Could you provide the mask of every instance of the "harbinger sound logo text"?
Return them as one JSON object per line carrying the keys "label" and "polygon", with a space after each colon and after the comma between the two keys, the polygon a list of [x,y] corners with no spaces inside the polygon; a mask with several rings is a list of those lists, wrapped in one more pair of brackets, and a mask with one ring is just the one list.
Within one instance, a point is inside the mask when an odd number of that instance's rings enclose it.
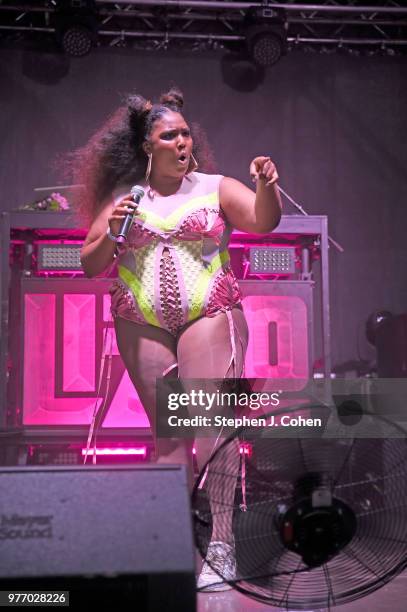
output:
{"label": "harbinger sound logo text", "polygon": [[52,527],[52,516],[25,516],[16,514],[8,515],[2,514],[0,517],[0,540],[34,539],[53,538]]}

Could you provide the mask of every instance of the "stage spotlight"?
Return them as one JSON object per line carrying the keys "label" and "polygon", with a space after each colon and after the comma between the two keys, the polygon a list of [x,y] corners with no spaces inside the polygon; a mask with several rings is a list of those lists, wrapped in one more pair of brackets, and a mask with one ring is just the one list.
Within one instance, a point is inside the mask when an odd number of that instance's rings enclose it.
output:
{"label": "stage spotlight", "polygon": [[265,68],[274,65],[287,50],[287,30],[288,24],[283,13],[278,13],[275,11],[264,13],[256,10],[249,13],[246,23],[246,31],[245,35],[247,48],[250,55],[254,62],[258,65]]}
{"label": "stage spotlight", "polygon": [[65,30],[62,36],[62,46],[66,54],[75,57],[82,57],[88,54],[91,49],[93,40],[92,37],[92,33],[85,27],[81,25],[73,25]]}
{"label": "stage spotlight", "polygon": [[276,24],[272,26],[261,26],[249,28],[246,34],[246,44],[250,55],[256,64],[263,67],[268,67],[274,65],[287,50],[286,41],[286,33],[283,24]]}
{"label": "stage spotlight", "polygon": [[280,38],[273,33],[266,32],[262,32],[252,39],[249,43],[249,51],[254,61],[259,65],[265,67],[271,66],[279,60],[282,54],[282,43]]}
{"label": "stage spotlight", "polygon": [[56,37],[61,47],[66,54],[75,57],[82,57],[86,55],[90,52],[92,46],[96,39],[98,30],[98,18],[96,5],[94,0],[57,0],[55,12],[53,16],[53,22],[55,27]]}

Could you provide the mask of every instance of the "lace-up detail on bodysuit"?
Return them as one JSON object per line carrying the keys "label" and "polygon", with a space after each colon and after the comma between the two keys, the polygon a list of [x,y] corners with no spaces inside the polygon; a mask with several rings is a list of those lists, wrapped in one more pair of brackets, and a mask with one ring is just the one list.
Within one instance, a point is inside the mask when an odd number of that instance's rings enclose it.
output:
{"label": "lace-up detail on bodysuit", "polygon": [[166,326],[171,333],[176,334],[178,330],[183,324],[183,314],[181,306],[181,300],[176,271],[175,266],[168,249],[164,248],[161,259],[160,266],[160,300],[162,313]]}

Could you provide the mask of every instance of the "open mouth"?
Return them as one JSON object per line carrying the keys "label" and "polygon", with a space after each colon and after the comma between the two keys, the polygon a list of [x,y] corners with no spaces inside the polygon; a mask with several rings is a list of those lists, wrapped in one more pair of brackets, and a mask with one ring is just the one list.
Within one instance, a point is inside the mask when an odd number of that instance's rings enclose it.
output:
{"label": "open mouth", "polygon": [[183,164],[184,164],[188,161],[186,160],[188,159],[186,154],[183,154],[178,157],[178,161]]}

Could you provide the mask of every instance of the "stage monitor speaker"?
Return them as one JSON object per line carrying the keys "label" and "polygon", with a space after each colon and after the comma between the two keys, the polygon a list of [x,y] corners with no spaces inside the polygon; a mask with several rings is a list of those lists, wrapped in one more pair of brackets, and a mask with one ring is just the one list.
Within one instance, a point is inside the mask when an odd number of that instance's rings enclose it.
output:
{"label": "stage monitor speaker", "polygon": [[196,609],[195,556],[186,472],[182,466],[127,466],[12,467],[0,469],[0,590],[70,591],[70,607],[103,604],[113,605],[117,609],[130,609],[149,612],[176,611],[192,612]]}
{"label": "stage monitor speaker", "polygon": [[[109,315],[110,303],[108,291],[112,279],[24,278],[21,284],[21,314],[22,330],[13,330],[13,339],[22,336],[13,353],[13,363],[18,365],[19,371],[10,385],[9,408],[14,417],[13,426],[41,427],[89,426],[95,405],[104,337],[106,333],[106,347],[112,342],[112,364],[107,406],[107,414],[102,428],[149,428],[148,419],[123,364],[116,345],[114,329]],[[312,377],[314,352],[313,309],[313,281],[288,281],[243,280],[239,283],[243,294],[243,306],[249,329],[249,340],[245,368],[247,377],[300,380]],[[102,397],[105,392],[105,376],[101,391]]]}

